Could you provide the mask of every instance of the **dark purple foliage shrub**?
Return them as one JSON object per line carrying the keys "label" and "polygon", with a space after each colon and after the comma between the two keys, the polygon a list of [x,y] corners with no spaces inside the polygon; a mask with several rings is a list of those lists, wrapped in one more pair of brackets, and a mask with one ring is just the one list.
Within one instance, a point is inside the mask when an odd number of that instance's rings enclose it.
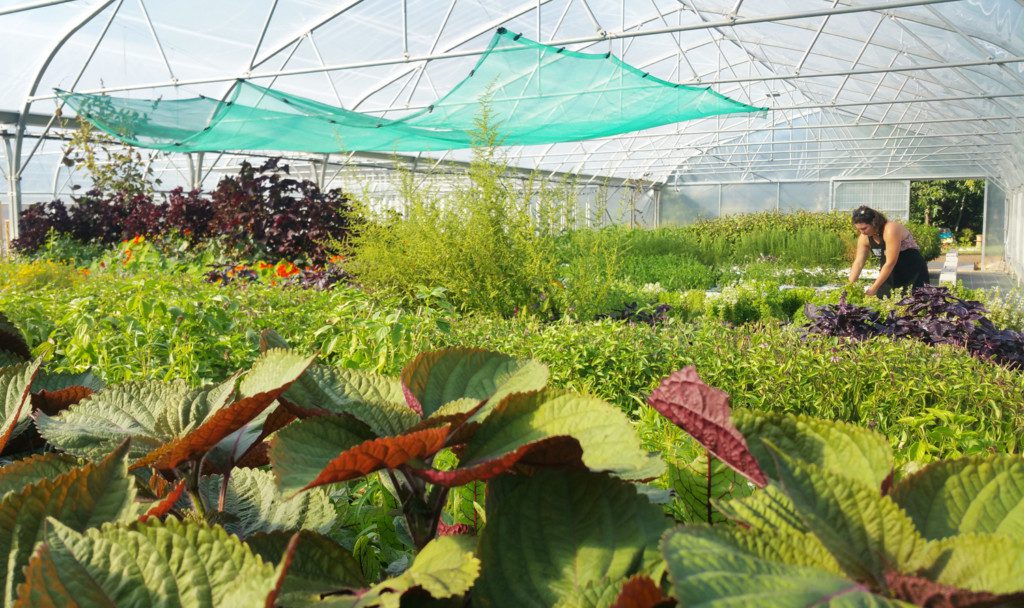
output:
{"label": "dark purple foliage shrub", "polygon": [[202,195],[201,190],[195,189],[187,193],[179,186],[168,194],[166,225],[171,230],[175,230],[191,242],[196,243],[209,237],[211,225],[214,214],[212,201]]}
{"label": "dark purple foliage shrub", "polygon": [[321,267],[310,267],[302,269],[299,273],[286,278],[281,283],[285,285],[294,285],[305,289],[326,290],[333,288],[337,283],[351,283],[353,277],[339,265],[332,264]]}
{"label": "dark purple foliage shrub", "polygon": [[34,252],[44,246],[51,230],[60,233],[69,233],[71,225],[70,217],[66,206],[61,200],[54,200],[49,202],[32,205],[25,209],[20,216],[20,236],[11,243],[16,250],[24,252]]}
{"label": "dark purple foliage shrub", "polygon": [[125,206],[126,213],[121,233],[123,239],[132,238],[138,235],[153,237],[164,233],[167,228],[167,205],[154,202],[149,196],[139,194],[128,201]]}
{"label": "dark purple foliage shrub", "polygon": [[286,177],[289,167],[278,165],[277,159],[271,159],[258,168],[244,161],[237,177],[224,177],[211,195],[214,216],[211,223],[213,233],[225,236],[247,256],[265,254],[272,258],[281,258],[293,260],[305,259],[314,264],[324,263],[329,254],[324,247],[329,240],[343,240],[348,233],[350,204],[347,198],[338,190],[323,192],[313,182]]}
{"label": "dark purple foliage shrub", "polygon": [[622,309],[603,315],[599,315],[594,318],[599,319],[608,319],[625,321],[630,324],[634,324],[641,323],[653,326],[667,321],[671,306],[667,304],[661,304],[652,308],[642,307],[636,302],[631,302],[624,305]]}
{"label": "dark purple foliage shrub", "polygon": [[895,314],[883,322],[876,311],[846,304],[844,292],[838,305],[817,308],[808,305],[806,312],[810,322],[805,328],[808,333],[851,338],[861,340],[884,334],[894,338],[913,338],[932,345],[946,344],[964,347],[975,356],[992,360],[1013,369],[1024,369],[1024,333],[998,329],[984,314],[986,310],[980,302],[961,299],[952,295],[947,288],[928,285],[914,290],[912,294],[899,302],[901,314]]}
{"label": "dark purple foliage shrub", "polygon": [[859,340],[883,333],[885,325],[878,312],[868,308],[846,303],[846,295],[844,291],[837,306],[817,307],[809,303],[805,305],[805,314],[811,321],[806,328],[806,332],[832,336],[852,338]]}
{"label": "dark purple foliage shrub", "polygon": [[127,205],[131,202],[118,193],[110,195],[94,189],[89,191],[83,196],[74,198],[75,204],[68,209],[71,220],[70,236],[79,242],[88,243],[113,244],[124,239],[124,223],[129,211]]}
{"label": "dark purple foliage shrub", "polygon": [[238,175],[225,177],[208,198],[196,190],[186,193],[179,187],[168,194],[166,203],[158,203],[146,194],[130,196],[120,192],[108,193],[93,189],[68,206],[60,200],[27,208],[21,215],[22,236],[14,244],[20,251],[33,252],[43,246],[50,231],[69,236],[80,242],[111,244],[140,235],[152,237],[175,231],[195,243],[211,238],[221,239],[241,257],[260,259],[281,259],[318,264],[326,263],[329,253],[324,247],[332,241],[345,241],[350,229],[351,201],[339,190],[322,192],[314,182],[287,178],[288,168],[272,158],[258,168],[244,161]]}

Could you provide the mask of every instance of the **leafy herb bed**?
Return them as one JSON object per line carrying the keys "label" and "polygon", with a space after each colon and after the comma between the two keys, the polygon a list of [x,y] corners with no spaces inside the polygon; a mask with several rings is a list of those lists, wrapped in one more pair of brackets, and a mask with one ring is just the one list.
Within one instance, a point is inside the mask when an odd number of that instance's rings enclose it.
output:
{"label": "leafy herb bed", "polygon": [[[407,364],[398,379],[321,364],[292,350],[272,331],[262,334],[262,353],[253,366],[203,388],[154,380],[102,387],[92,379],[51,374],[12,324],[0,317],[0,352],[10,365],[0,366],[0,395],[4,395],[0,452],[33,426],[51,449],[0,468],[0,547],[5,605],[390,606],[447,603],[480,606],[662,606],[742,602],[752,594],[775,605],[922,605],[1020,605],[1024,594],[1024,460],[1015,455],[989,455],[935,463],[910,476],[895,480],[892,454],[884,437],[853,425],[785,414],[730,410],[728,394],[704,383],[692,367],[669,375],[647,399],[653,410],[685,430],[707,450],[706,513],[721,513],[720,525],[673,526],[639,483],[659,477],[665,468],[660,456],[645,451],[626,416],[599,398],[548,388],[548,367],[494,352],[460,348],[422,353]],[[380,580],[368,580],[353,554],[325,532],[339,515],[323,487],[378,475],[397,502],[417,554],[409,566]],[[480,522],[440,526],[458,488],[485,482],[488,488]],[[713,498],[714,476],[737,474],[746,488],[729,500]]]}
{"label": "leafy herb bed", "polygon": [[1007,329],[999,329],[983,314],[987,311],[980,302],[966,300],[953,296],[947,288],[928,285],[917,289],[898,303],[899,311],[884,318],[876,311],[863,307],[846,304],[845,292],[838,305],[806,310],[806,314],[811,320],[807,327],[807,332],[862,340],[878,336],[889,336],[895,338],[912,338],[932,345],[945,344],[963,347],[979,358],[992,360],[1011,369],[1020,369],[1024,364],[1024,333]]}

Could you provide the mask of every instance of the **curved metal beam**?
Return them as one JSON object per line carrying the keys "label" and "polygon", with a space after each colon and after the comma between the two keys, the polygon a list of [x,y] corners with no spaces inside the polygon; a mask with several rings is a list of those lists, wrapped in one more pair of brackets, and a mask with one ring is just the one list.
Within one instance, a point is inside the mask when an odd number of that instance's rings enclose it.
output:
{"label": "curved metal beam", "polygon": [[73,35],[112,4],[116,0],[101,0],[98,4],[84,12],[84,16],[66,29],[54,45],[37,71],[34,80],[25,97],[25,101],[19,116],[16,130],[14,150],[11,166],[13,173],[14,186],[10,204],[12,234],[16,239],[19,233],[18,216],[21,210],[21,193],[20,186],[22,167],[20,163],[27,118],[32,104],[32,100],[46,71],[56,55]]}

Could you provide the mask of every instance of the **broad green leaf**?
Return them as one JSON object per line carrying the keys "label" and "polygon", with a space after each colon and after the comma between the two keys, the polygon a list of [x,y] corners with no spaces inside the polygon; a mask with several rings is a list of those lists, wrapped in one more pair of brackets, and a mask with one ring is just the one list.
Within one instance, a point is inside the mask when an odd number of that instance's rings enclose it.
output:
{"label": "broad green leaf", "polygon": [[447,536],[431,540],[417,555],[409,569],[399,576],[384,581],[376,585],[359,598],[352,608],[367,608],[377,606],[384,608],[399,608],[401,597],[408,590],[419,587],[438,600],[465,595],[474,584],[480,572],[480,561],[474,554],[476,539],[468,536]]}
{"label": "broad green leaf", "polygon": [[921,565],[926,543],[907,514],[888,496],[882,496],[875,487],[787,457],[766,442],[774,454],[780,489],[791,501],[808,531],[815,535],[835,558],[843,572],[854,580],[869,582],[880,588],[885,588],[884,571],[894,568],[904,572],[911,572]]}
{"label": "broad green leaf", "polygon": [[673,588],[673,596],[680,600],[682,606],[715,608],[719,607],[748,606],[790,608],[794,606],[807,606],[839,608],[870,608],[902,605],[875,595],[865,586],[818,569],[769,561],[750,554],[716,529],[702,526],[678,527],[666,534],[661,546],[664,554]]}
{"label": "broad green leaf", "polygon": [[290,351],[272,350],[263,354],[241,379],[238,388],[238,397],[231,404],[211,412],[200,424],[190,431],[176,436],[134,463],[131,468],[150,466],[159,469],[170,469],[185,461],[197,458],[214,448],[217,444],[249,423],[275,401],[312,363],[314,357],[304,357]]}
{"label": "broad green leaf", "polygon": [[664,596],[656,583],[647,576],[638,575],[630,578],[612,581],[604,580],[589,584],[578,594],[563,598],[554,608],[649,608],[674,606],[677,602]]}
{"label": "broad green leaf", "polygon": [[718,523],[725,520],[725,516],[714,507],[715,502],[749,495],[755,486],[743,476],[721,460],[708,456],[706,451],[690,462],[668,463],[670,486],[678,498],[677,503],[681,508],[677,518],[682,517],[684,522],[694,522]]}
{"label": "broad green leaf", "polygon": [[37,454],[10,464],[0,468],[0,497],[5,497],[12,492],[19,492],[26,486],[45,479],[52,479],[82,465],[80,460],[69,455],[54,452],[45,454]]}
{"label": "broad green leaf", "polygon": [[[520,361],[503,354],[479,349],[456,348],[422,353],[404,368],[401,375],[402,386],[408,405],[424,417],[428,417],[449,402],[466,398],[480,400],[489,399],[491,404],[497,404],[506,396],[514,392],[536,391],[546,386],[548,378],[548,367],[534,361]],[[476,421],[485,418],[488,412],[484,410],[476,414]]]}
{"label": "broad green leaf", "polygon": [[8,318],[4,313],[0,312],[0,353],[9,353],[17,358],[17,362],[27,361],[32,358],[31,351],[22,333]]}
{"label": "broad green leaf", "polygon": [[[545,465],[551,456],[556,458],[555,464],[565,464],[564,459],[580,461],[592,471],[605,471],[626,479],[652,479],[660,476],[664,469],[664,463],[641,448],[633,426],[621,410],[597,398],[548,389],[536,392],[511,394],[495,407],[469,441],[461,456],[460,466],[452,471],[416,471],[432,482],[448,486],[462,485],[472,480],[492,478],[529,456],[532,464]],[[557,453],[537,456],[535,451],[553,447]],[[553,439],[564,444],[566,439],[574,440],[574,446],[554,446]]]}
{"label": "broad green leaf", "polygon": [[790,458],[816,465],[832,473],[860,481],[879,489],[892,472],[893,460],[889,443],[882,435],[849,423],[825,420],[807,416],[744,410],[733,413],[733,421],[746,438],[750,449],[769,478],[778,479],[773,458],[764,441],[769,441]]}
{"label": "broad green leaf", "polygon": [[5,447],[8,441],[24,428],[24,422],[28,420],[31,413],[31,406],[30,387],[42,363],[41,358],[34,361],[0,369],[0,404],[3,408],[0,426],[0,452]]}
{"label": "broad green leaf", "polygon": [[361,423],[345,416],[321,416],[292,423],[279,431],[271,442],[270,459],[280,492],[287,496],[301,489],[314,480],[327,465],[342,452],[373,438],[373,434]]}
{"label": "broad green leaf", "polygon": [[86,387],[96,393],[105,387],[104,381],[90,371],[74,374],[61,372],[57,373],[41,370],[34,379],[32,386],[32,393],[37,393],[41,391],[55,391],[76,386]]}
{"label": "broad green leaf", "polygon": [[731,529],[728,533],[736,544],[759,558],[799,566],[815,567],[839,575],[843,574],[836,560],[818,538],[807,530],[791,500],[779,491],[778,486],[771,485],[744,498],[716,503],[716,507],[728,517],[745,525],[747,529]]}
{"label": "broad green leaf", "polygon": [[125,459],[127,447],[122,445],[103,460],[73,469],[53,479],[44,479],[26,487],[19,492],[7,494],[0,502],[0,571],[4,581],[4,605],[10,605],[17,585],[23,580],[23,568],[27,564],[36,543],[42,539],[47,518],[51,517],[75,530],[84,530],[101,524],[135,515],[133,500],[135,496],[134,482],[127,474]]}
{"label": "broad green leaf", "polygon": [[[444,447],[450,432],[450,424],[446,423],[440,426],[413,430],[403,435],[378,438],[365,441],[344,451],[329,461],[314,479],[300,489],[303,490],[327,484],[356,479],[382,469],[394,469],[404,465],[416,465],[438,453]],[[278,479],[285,479],[284,474],[279,472]]]}
{"label": "broad green leaf", "polygon": [[310,367],[283,395],[284,399],[302,408],[349,414],[364,422],[379,436],[387,436],[401,434],[419,422],[420,416],[406,405],[400,383],[396,380],[363,371],[315,365]]}
{"label": "broad green leaf", "polygon": [[27,359],[9,351],[0,349],[0,369],[11,366],[17,365],[25,362]]}
{"label": "broad green leaf", "polygon": [[757,461],[748,447],[746,439],[733,424],[728,394],[703,382],[692,365],[667,376],[648,398],[648,403],[661,414],[688,433],[708,451],[746,477],[759,487],[767,486],[767,480]]}
{"label": "broad green leaf", "polygon": [[555,604],[553,608],[610,608],[628,579],[624,577],[615,580],[603,579],[587,583],[577,593],[568,595],[562,598]]}
{"label": "broad green leaf", "polygon": [[[308,530],[301,530],[299,534],[299,541],[285,579],[281,603],[285,605],[313,600],[322,594],[344,590],[365,589],[366,583],[358,563],[349,551],[327,537]],[[257,533],[244,540],[254,552],[269,563],[280,563],[292,536],[292,532]]]}
{"label": "broad green leaf", "polygon": [[894,488],[892,494],[893,499],[906,510],[924,537],[932,540],[965,533],[989,533],[1024,540],[1024,459],[1019,455],[986,455],[933,463],[899,482]]}
{"label": "broad green leaf", "polygon": [[646,574],[660,578],[662,562],[657,550],[657,542],[669,523],[660,509],[638,494],[632,484],[607,475],[584,471],[545,471],[531,477],[502,476],[490,481],[487,500],[487,524],[480,537],[478,554],[485,567],[473,591],[474,606],[549,607],[599,581],[620,579],[636,574]]}
{"label": "broad green leaf", "polygon": [[984,591],[1001,594],[1024,592],[1024,540],[985,534],[962,534],[929,543],[928,552],[934,562],[921,573],[943,584],[974,591]]}
{"label": "broad green leaf", "polygon": [[172,438],[171,428],[181,426],[178,422],[182,412],[193,411],[198,407],[206,413],[204,408],[195,404],[205,402],[205,392],[191,388],[181,380],[168,383],[153,381],[127,383],[108,388],[95,394],[56,416],[37,415],[36,423],[40,433],[47,441],[64,451],[87,458],[97,458],[108,453],[127,439],[131,440],[128,457],[133,460],[143,456]]}
{"label": "broad green leaf", "polygon": [[[278,493],[272,472],[255,469],[238,468],[231,471],[225,496],[224,512],[234,517],[223,524],[227,531],[244,539],[257,532],[306,529],[322,532],[329,530],[336,516],[336,512],[325,491],[316,489],[304,493],[290,500],[286,500]],[[212,475],[200,479],[200,490],[205,500],[205,504],[217,508],[223,475]]]}
{"label": "broad green leaf", "polygon": [[164,522],[156,521],[117,526],[107,525],[80,533],[54,519],[49,520],[51,530],[29,563],[24,584],[19,589],[18,606],[110,606],[149,608],[180,607],[211,608],[225,606],[265,606],[276,587],[283,570],[266,563],[239,540],[219,528],[196,523],[181,523],[171,517]]}

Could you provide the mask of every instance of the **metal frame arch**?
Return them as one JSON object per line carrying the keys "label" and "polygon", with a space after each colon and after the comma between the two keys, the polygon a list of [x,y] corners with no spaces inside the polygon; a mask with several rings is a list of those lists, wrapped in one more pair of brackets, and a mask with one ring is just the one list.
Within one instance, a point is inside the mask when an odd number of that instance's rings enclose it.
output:
{"label": "metal frame arch", "polygon": [[84,12],[84,16],[66,30],[54,45],[37,71],[32,84],[25,97],[25,101],[20,112],[16,128],[13,155],[11,162],[11,171],[12,189],[9,207],[11,219],[12,235],[16,239],[19,235],[19,227],[18,216],[21,210],[21,190],[20,186],[22,169],[21,156],[28,115],[33,102],[32,98],[35,94],[42,79],[54,58],[67,42],[80,30],[118,0],[100,0],[97,4]]}

